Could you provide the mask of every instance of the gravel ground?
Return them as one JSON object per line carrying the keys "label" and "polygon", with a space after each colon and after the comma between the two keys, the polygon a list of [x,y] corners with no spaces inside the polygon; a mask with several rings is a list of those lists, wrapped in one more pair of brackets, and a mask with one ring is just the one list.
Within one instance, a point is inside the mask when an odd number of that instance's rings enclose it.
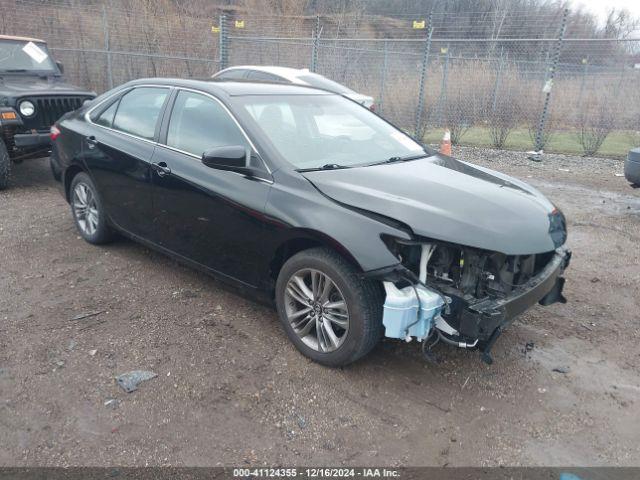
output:
{"label": "gravel ground", "polygon": [[[461,148],[454,150],[458,157],[523,178],[548,195],[567,214],[574,257],[567,275],[567,304],[533,308],[512,325],[496,344],[494,366],[482,365],[476,353],[441,347],[441,365],[426,364],[417,345],[384,340],[367,358],[347,368],[334,370],[315,365],[297,353],[284,334],[273,311],[157,253],[126,240],[102,248],[81,241],[44,160],[29,161],[15,167],[12,187],[0,196],[0,466],[47,465],[301,465],[640,465],[640,330],[640,194],[619,177],[623,167],[620,161],[549,155],[537,164],[520,153]],[[114,376],[134,369],[150,370],[159,374],[128,395],[115,383]]]}

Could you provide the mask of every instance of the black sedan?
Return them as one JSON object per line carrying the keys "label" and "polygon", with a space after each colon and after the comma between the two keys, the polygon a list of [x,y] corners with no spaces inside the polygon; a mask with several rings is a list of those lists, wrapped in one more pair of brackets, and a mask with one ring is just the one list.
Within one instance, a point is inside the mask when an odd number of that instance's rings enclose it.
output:
{"label": "black sedan", "polygon": [[74,112],[66,115],[52,128],[53,162],[62,175],[62,188],[81,236],[92,244],[111,242],[116,231],[275,303],[286,333],[302,354],[331,367],[347,364],[367,354],[382,336],[422,342],[426,350],[439,341],[464,348],[479,349],[485,361],[491,362],[490,349],[508,322],[532,305],[563,301],[561,276],[569,261],[564,217],[558,209],[533,188],[513,178],[433,152],[362,106],[339,95],[308,87],[265,83],[207,82],[169,79],[148,79],[131,82],[106,93]]}

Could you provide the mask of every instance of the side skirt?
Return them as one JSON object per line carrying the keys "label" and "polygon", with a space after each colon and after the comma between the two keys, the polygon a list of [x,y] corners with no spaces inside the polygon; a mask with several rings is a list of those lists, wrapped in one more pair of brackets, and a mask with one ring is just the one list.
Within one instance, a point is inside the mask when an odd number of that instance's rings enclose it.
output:
{"label": "side skirt", "polygon": [[260,289],[256,286],[250,284],[206,266],[174,252],[153,242],[132,233],[120,227],[109,218],[109,224],[119,233],[137,243],[163,254],[184,265],[206,274],[235,289],[239,290],[239,293],[246,295],[268,306],[274,306],[274,303],[267,292]]}

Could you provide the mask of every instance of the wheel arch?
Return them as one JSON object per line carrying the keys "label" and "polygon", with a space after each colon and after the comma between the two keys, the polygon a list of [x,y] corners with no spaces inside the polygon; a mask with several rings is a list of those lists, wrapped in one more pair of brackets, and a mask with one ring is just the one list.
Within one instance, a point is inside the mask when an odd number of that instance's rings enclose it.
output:
{"label": "wheel arch", "polygon": [[85,172],[85,170],[80,166],[76,164],[73,164],[66,169],[65,169],[63,177],[63,183],[65,198],[70,203],[70,187],[74,177],[79,173]]}
{"label": "wheel arch", "polygon": [[297,229],[290,232],[286,239],[281,242],[275,250],[269,263],[269,273],[274,285],[281,269],[288,259],[300,252],[308,249],[320,247],[325,247],[334,251],[355,267],[358,272],[362,272],[362,267],[351,253],[344,246],[334,239],[327,235],[316,231],[305,229]]}

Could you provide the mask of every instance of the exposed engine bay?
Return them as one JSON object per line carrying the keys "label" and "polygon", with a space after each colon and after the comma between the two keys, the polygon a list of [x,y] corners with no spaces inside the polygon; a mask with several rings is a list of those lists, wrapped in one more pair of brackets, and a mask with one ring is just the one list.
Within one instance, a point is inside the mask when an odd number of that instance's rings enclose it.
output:
{"label": "exposed engine bay", "polygon": [[489,352],[503,328],[519,314],[537,302],[543,305],[566,301],[561,293],[564,280],[560,275],[569,263],[570,251],[562,247],[550,252],[527,255],[509,255],[441,242],[427,241],[405,241],[394,239],[392,249],[401,262],[402,270],[384,282],[386,297],[383,319],[387,336],[409,340],[414,337],[423,342],[440,341],[464,348],[478,347],[483,354],[482,358],[488,363],[492,362]]}

